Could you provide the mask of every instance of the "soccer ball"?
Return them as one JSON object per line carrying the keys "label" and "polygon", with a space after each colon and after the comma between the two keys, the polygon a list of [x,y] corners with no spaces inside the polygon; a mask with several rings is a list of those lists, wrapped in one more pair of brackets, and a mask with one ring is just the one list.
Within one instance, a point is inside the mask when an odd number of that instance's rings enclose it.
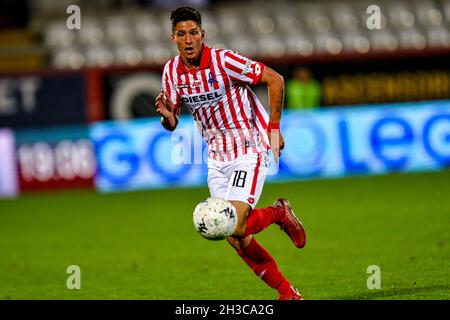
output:
{"label": "soccer ball", "polygon": [[194,225],[197,231],[204,237],[210,240],[222,240],[232,235],[237,225],[237,212],[234,206],[228,201],[217,198],[207,198],[207,199],[199,203],[194,210],[193,217]]}

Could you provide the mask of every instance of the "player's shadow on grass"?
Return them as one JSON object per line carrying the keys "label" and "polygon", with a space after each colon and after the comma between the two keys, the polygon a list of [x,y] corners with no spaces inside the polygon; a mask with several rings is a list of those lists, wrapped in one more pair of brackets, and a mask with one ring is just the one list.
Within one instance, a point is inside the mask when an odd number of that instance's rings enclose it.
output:
{"label": "player's shadow on grass", "polygon": [[[343,300],[369,300],[383,298],[395,297],[398,299],[402,299],[404,296],[404,299],[414,299],[414,296],[422,296],[427,293],[432,293],[429,299],[450,299],[450,285],[436,285],[434,286],[413,287],[407,288],[397,288],[379,289],[369,290],[363,294],[340,296],[333,297],[330,299]],[[435,294],[439,291],[447,291],[446,293],[442,292],[442,294]]]}

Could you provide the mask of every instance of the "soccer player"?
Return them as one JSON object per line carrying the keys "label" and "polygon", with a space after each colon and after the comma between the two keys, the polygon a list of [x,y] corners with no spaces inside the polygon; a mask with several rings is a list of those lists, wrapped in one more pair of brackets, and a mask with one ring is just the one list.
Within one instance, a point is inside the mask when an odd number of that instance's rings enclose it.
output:
{"label": "soccer player", "polygon": [[[212,197],[222,198],[231,202],[237,210],[238,218],[238,225],[233,235],[227,239],[247,265],[269,286],[277,290],[280,300],[298,300],[303,299],[300,294],[280,272],[274,259],[252,236],[274,223],[278,224],[298,248],[302,248],[306,241],[305,231],[301,223],[295,215],[288,200],[280,198],[272,206],[265,208],[255,208],[261,194],[268,167],[268,151],[271,150],[277,162],[285,143],[279,129],[284,97],[284,81],[281,75],[259,62],[253,61],[231,50],[216,50],[202,43],[206,33],[202,28],[200,13],[195,9],[188,7],[181,7],[171,12],[172,32],[172,40],[179,50],[179,55],[167,62],[164,68],[162,80],[162,90],[155,102],[156,111],[162,116],[161,123],[167,130],[172,131],[176,128],[181,106],[187,107],[191,112],[208,147],[208,186]],[[262,82],[268,89],[270,112],[270,117],[250,87]]]}

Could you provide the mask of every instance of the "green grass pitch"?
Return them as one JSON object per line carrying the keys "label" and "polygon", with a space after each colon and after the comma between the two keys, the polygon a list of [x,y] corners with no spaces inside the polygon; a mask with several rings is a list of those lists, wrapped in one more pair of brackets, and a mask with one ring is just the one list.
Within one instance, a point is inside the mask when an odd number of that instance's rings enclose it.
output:
{"label": "green grass pitch", "polygon": [[[16,200],[0,200],[0,299],[246,299],[276,299],[278,295],[255,276],[225,241],[207,241],[197,234],[192,224],[192,211],[197,203],[208,196],[207,188],[144,191],[101,195],[91,191],[73,191],[25,195]],[[450,170],[437,173],[417,174],[395,174],[383,176],[297,182],[266,185],[258,206],[268,206],[280,195],[289,198],[297,214],[303,222],[307,231],[308,243],[304,249],[296,249],[285,234],[275,225],[255,236],[274,256],[280,269],[291,282],[300,289],[305,299],[450,299]],[[66,270],[69,265],[78,265],[81,269],[81,290],[68,290],[66,286],[67,275]],[[368,265],[379,265],[381,272],[381,289],[368,290],[367,285]]]}

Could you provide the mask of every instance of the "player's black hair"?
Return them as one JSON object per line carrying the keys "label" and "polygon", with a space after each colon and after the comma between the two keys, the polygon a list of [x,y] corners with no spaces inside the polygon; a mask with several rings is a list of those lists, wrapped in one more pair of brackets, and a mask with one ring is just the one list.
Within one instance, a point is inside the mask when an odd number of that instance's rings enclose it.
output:
{"label": "player's black hair", "polygon": [[170,20],[172,21],[172,32],[175,28],[176,24],[180,22],[185,21],[191,20],[197,23],[200,27],[201,29],[201,15],[199,11],[198,10],[191,7],[179,7],[171,12]]}

